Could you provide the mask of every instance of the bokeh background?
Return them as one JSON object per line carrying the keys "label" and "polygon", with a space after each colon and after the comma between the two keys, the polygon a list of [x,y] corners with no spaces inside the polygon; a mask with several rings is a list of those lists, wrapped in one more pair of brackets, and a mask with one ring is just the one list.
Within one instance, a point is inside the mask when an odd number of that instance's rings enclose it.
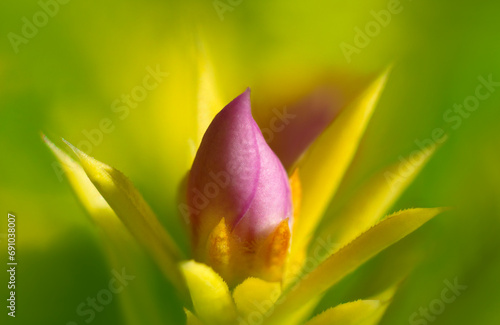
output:
{"label": "bokeh background", "polygon": [[[446,129],[450,137],[394,208],[449,206],[454,207],[361,268],[331,290],[318,310],[337,303],[365,297],[382,288],[391,279],[411,269],[381,324],[411,324],[408,317],[440,297],[446,279],[468,286],[467,290],[429,324],[498,324],[500,320],[500,258],[500,137],[498,133],[500,114],[500,92],[499,88],[454,130],[442,115],[474,93],[480,76],[500,81],[499,3],[492,1],[401,1],[402,12],[392,15],[391,21],[371,38],[369,44],[347,60],[339,44],[354,44],[355,28],[363,29],[373,19],[371,12],[386,9],[391,1],[301,1],[267,0],[219,1],[229,7],[221,16],[211,0],[196,1],[126,0],[90,1],[72,0],[60,5],[57,11],[33,36],[13,47],[10,32],[22,36],[23,16],[31,21],[42,6],[34,0],[7,0],[0,2],[0,198],[1,213],[0,234],[5,234],[9,210],[18,216],[18,291],[17,319],[7,319],[5,306],[0,319],[19,324],[84,324],[86,318],[75,313],[78,305],[107,286],[112,274],[101,236],[53,165],[54,159],[39,137],[41,130],[57,141],[61,136],[76,144],[87,139],[85,133],[99,128],[101,119],[110,118],[114,128],[91,148],[91,155],[120,169],[131,179],[185,250],[188,244],[176,208],[176,189],[188,166],[197,129],[193,118],[198,96],[196,83],[200,56],[208,59],[217,82],[213,87],[226,103],[249,86],[253,88],[254,114],[262,125],[269,105],[288,106],[325,74],[338,82],[341,97],[393,62],[394,69],[355,159],[342,185],[343,193],[352,193],[370,174],[419,148],[414,141],[430,138],[435,127]],[[182,324],[184,315],[179,303],[151,261],[144,256],[129,290],[139,290],[144,277],[156,285],[139,299],[155,320],[144,320],[141,324]],[[169,75],[122,119],[111,107],[112,103],[141,83],[149,68],[158,66]],[[96,314],[93,324],[126,324],[119,294],[103,311]],[[3,236],[0,256],[5,260],[6,244]],[[2,283],[1,300],[7,299],[7,290]],[[1,282],[8,281],[3,271]],[[336,210],[333,202],[329,214]]]}

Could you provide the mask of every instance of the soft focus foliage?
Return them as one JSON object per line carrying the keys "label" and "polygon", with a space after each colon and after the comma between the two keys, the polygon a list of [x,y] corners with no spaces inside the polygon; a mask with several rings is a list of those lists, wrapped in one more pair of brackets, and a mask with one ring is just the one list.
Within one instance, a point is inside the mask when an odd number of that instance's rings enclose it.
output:
{"label": "soft focus foliage", "polygon": [[[449,124],[442,114],[475,93],[478,75],[500,80],[499,48],[497,42],[499,4],[491,1],[462,2],[448,1],[401,1],[404,9],[348,64],[338,44],[353,41],[356,26],[362,28],[373,19],[369,11],[386,9],[388,1],[244,1],[220,19],[210,1],[71,1],[60,9],[16,55],[7,37],[8,32],[21,33],[24,16],[31,18],[40,8],[36,1],[3,1],[0,5],[0,29],[3,36],[0,49],[0,142],[2,153],[0,164],[0,206],[18,215],[18,246],[23,270],[17,324],[65,324],[70,321],[84,322],[75,312],[78,305],[107,286],[112,273],[98,235],[54,165],[55,159],[39,140],[40,129],[55,139],[62,134],[74,144],[88,140],[93,155],[121,170],[132,180],[185,253],[188,245],[175,202],[177,186],[193,161],[193,149],[200,140],[199,128],[188,119],[200,104],[196,89],[214,86],[211,77],[218,80],[214,103],[228,103],[234,94],[250,85],[255,97],[254,113],[261,128],[269,127],[270,101],[278,110],[293,103],[323,81],[322,76],[334,72],[338,79],[349,81],[354,93],[366,76],[395,61],[395,67],[346,179],[340,185],[344,193],[352,194],[372,174],[415,150],[432,136],[434,128],[444,128],[450,137],[392,210],[410,206],[452,206],[456,209],[426,224],[422,231],[402,241],[335,286],[335,291],[327,294],[317,311],[378,293],[394,275],[420,262],[398,291],[381,324],[406,324],[411,314],[440,296],[444,280],[458,278],[470,288],[443,312],[432,324],[494,324],[500,321],[496,296],[500,290],[497,276],[500,271],[498,255],[500,223],[500,189],[498,125],[500,96],[497,90],[474,112]],[[145,303],[161,302],[161,316],[181,324],[186,317],[171,285],[165,283],[151,261],[143,255],[144,267],[155,284],[154,296],[144,296]],[[138,106],[115,111],[110,106],[133,90],[157,65],[167,74]],[[114,302],[96,316],[93,324],[123,324],[121,305]],[[348,197],[338,197],[327,209],[329,216],[342,209]],[[207,126],[212,117],[200,117],[198,124]],[[207,74],[200,76],[197,66],[203,66]],[[0,234],[5,233],[5,222],[0,222]]]}

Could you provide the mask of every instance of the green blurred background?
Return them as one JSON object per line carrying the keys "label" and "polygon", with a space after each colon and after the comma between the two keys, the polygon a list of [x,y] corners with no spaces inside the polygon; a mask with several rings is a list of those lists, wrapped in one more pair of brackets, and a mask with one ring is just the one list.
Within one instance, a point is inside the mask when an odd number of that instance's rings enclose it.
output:
{"label": "green blurred background", "polygon": [[[446,129],[450,138],[394,208],[452,206],[454,210],[440,216],[348,277],[328,294],[318,310],[336,303],[366,297],[382,288],[384,282],[418,262],[396,296],[381,324],[408,324],[411,315],[440,297],[446,279],[468,285],[467,290],[434,319],[433,324],[498,324],[500,320],[500,258],[500,154],[499,119],[500,91],[496,91],[454,130],[442,114],[475,93],[479,76],[500,80],[500,42],[498,38],[500,4],[492,1],[400,1],[402,11],[375,35],[367,46],[346,60],[339,44],[354,44],[355,31],[374,19],[371,12],[386,9],[390,1],[304,1],[264,0],[220,1],[231,8],[220,16],[211,0],[197,1],[124,0],[90,1],[72,0],[59,6],[58,11],[16,50],[9,39],[10,32],[22,36],[23,17],[30,19],[42,9],[37,1],[1,1],[0,6],[0,151],[0,202],[2,217],[0,233],[5,235],[7,211],[17,214],[18,291],[17,319],[7,319],[5,306],[0,319],[19,324],[84,324],[85,318],[76,314],[77,306],[106,287],[112,275],[100,234],[76,200],[65,180],[60,179],[53,167],[54,158],[41,141],[39,131],[45,132],[55,141],[61,136],[76,144],[86,139],[85,132],[97,129],[102,118],[109,118],[115,128],[91,149],[91,155],[123,171],[132,180],[184,248],[188,249],[185,234],[177,215],[175,199],[178,184],[188,166],[195,132],[194,115],[197,60],[201,51],[210,57],[222,100],[227,103],[247,86],[252,86],[256,117],[275,93],[283,94],[293,87],[309,87],[316,76],[326,73],[337,75],[344,87],[357,88],[357,79],[343,76],[371,76],[393,62],[394,69],[354,162],[342,186],[344,194],[354,190],[370,174],[418,148],[414,141],[430,138],[435,127]],[[162,324],[182,324],[184,315],[170,285],[164,282],[152,262],[145,258],[136,279],[129,286],[139,286],[142,276],[156,284],[154,291],[138,298],[159,311]],[[169,75],[122,119],[111,108],[112,103],[141,83],[149,68],[158,66]],[[94,317],[93,324],[125,324],[118,297]],[[7,278],[3,271],[0,296],[5,303]],[[0,257],[5,261],[6,245],[3,236]]]}

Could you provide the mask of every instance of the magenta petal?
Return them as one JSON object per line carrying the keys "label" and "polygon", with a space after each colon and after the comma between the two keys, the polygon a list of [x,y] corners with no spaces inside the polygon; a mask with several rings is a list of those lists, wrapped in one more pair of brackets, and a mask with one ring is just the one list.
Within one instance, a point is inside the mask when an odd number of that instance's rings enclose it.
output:
{"label": "magenta petal", "polygon": [[203,139],[194,161],[189,178],[187,198],[192,211],[191,216],[194,236],[203,243],[214,226],[223,218],[232,231],[243,241],[257,240],[268,234],[284,219],[292,217],[292,205],[288,177],[280,161],[266,143],[251,113],[250,98],[250,91],[248,88],[244,93],[237,97],[214,118]]}
{"label": "magenta petal", "polygon": [[258,150],[260,157],[260,172],[255,192],[255,197],[246,213],[240,218],[234,226],[234,233],[241,238],[260,238],[269,234],[283,219],[290,218],[290,227],[292,222],[291,217],[292,207],[290,188],[286,172],[280,161],[273,151],[269,148],[256,124],[255,129]]}

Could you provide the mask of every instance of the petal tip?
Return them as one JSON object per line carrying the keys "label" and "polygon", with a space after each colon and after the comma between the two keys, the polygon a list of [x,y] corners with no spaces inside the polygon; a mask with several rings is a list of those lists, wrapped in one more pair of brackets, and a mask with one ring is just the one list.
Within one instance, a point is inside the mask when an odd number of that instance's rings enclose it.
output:
{"label": "petal tip", "polygon": [[251,111],[250,97],[251,91],[249,87],[245,89],[245,91],[232,100],[226,107],[229,108],[234,108],[239,107],[246,110]]}

